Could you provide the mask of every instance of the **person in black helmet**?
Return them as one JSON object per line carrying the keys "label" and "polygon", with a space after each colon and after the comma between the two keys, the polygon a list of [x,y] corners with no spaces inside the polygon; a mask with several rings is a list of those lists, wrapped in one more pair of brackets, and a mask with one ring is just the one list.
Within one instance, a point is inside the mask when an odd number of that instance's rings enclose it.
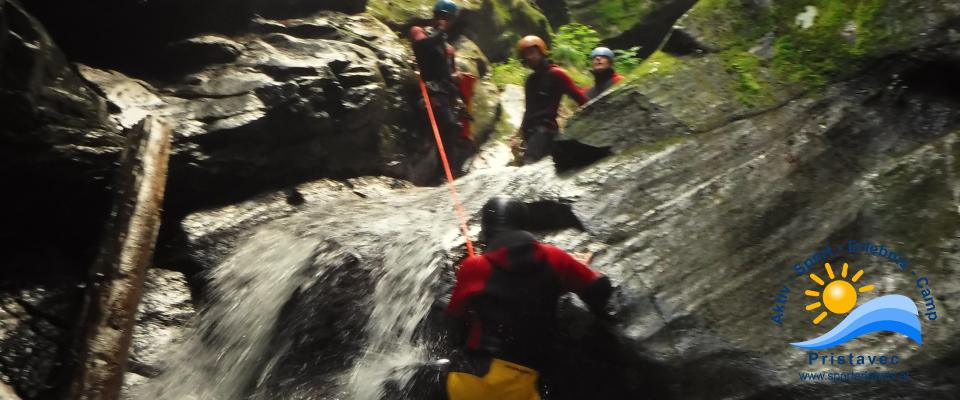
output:
{"label": "person in black helmet", "polygon": [[447,398],[451,400],[493,399],[506,400],[540,400],[538,387],[539,371],[543,368],[555,334],[556,317],[555,312],[560,296],[568,292],[576,293],[597,315],[610,316],[608,302],[613,292],[610,280],[559,248],[539,241],[525,229],[527,221],[527,209],[524,203],[508,197],[498,196],[489,200],[482,209],[482,233],[486,246],[485,253],[464,259],[456,275],[456,282],[445,313],[462,321],[468,329],[465,360],[454,362],[443,381]]}
{"label": "person in black helmet", "polygon": [[[453,175],[458,177],[463,175],[463,165],[475,148],[465,128],[463,121],[471,119],[466,108],[466,99],[462,98],[460,87],[462,75],[456,68],[455,49],[447,40],[449,32],[457,18],[460,8],[451,0],[438,0],[435,5],[433,23],[431,27],[412,26],[409,35],[421,78],[427,87],[433,112],[447,155]],[[422,113],[426,114],[425,107]]]}

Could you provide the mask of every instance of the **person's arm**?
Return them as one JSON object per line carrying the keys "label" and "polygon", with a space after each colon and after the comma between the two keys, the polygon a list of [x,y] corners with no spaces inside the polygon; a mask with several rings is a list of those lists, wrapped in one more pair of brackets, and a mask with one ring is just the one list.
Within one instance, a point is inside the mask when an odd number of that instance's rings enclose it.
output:
{"label": "person's arm", "polygon": [[548,245],[543,245],[547,252],[547,258],[550,264],[560,277],[560,290],[574,293],[596,314],[607,316],[608,303],[614,291],[609,278],[585,265],[568,253],[556,247]]}
{"label": "person's arm", "polygon": [[481,292],[484,288],[491,270],[489,265],[479,255],[465,259],[456,274],[456,281],[452,291],[451,298],[446,309],[446,314],[459,318],[463,318],[466,313],[466,308],[470,297]]}
{"label": "person's arm", "polygon": [[589,100],[584,93],[564,70],[560,68],[553,68],[552,71],[554,77],[558,82],[562,90],[562,92],[572,98],[578,105],[582,105],[588,102]]}
{"label": "person's arm", "polygon": [[428,30],[423,27],[417,26],[413,26],[410,30],[408,35],[411,41],[417,43],[427,40],[425,43],[433,43],[437,41],[441,41],[445,39],[442,31],[434,29],[432,32],[428,32]]}

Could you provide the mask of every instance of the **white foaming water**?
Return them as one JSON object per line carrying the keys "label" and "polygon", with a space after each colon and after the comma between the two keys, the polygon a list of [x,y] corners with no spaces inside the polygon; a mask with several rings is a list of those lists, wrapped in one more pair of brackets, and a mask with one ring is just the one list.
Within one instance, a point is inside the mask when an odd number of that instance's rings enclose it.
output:
{"label": "white foaming water", "polygon": [[[388,200],[340,204],[336,211],[331,207],[261,229],[224,262],[211,271],[207,305],[200,311],[187,340],[169,355],[162,375],[135,389],[132,398],[138,400],[168,399],[175,400],[242,400],[252,393],[255,398],[336,399],[379,400],[388,378],[402,387],[411,376],[414,369],[404,368],[430,362],[427,343],[419,342],[417,329],[429,313],[434,302],[434,287],[445,267],[446,251],[463,243],[452,208],[447,202],[445,190],[437,189],[409,201],[422,206],[398,214],[398,205]],[[376,284],[369,296],[372,307],[363,331],[362,352],[356,356],[353,366],[318,388],[305,385],[284,395],[267,393],[258,388],[290,350],[274,340],[281,311],[301,285],[323,279],[324,265],[339,265],[346,253],[358,254],[362,262],[384,262],[381,268],[374,267]],[[481,201],[496,192],[496,188],[477,183],[460,187],[465,197]],[[301,385],[303,376],[277,377],[271,379],[290,380],[283,385]],[[320,237],[331,240],[337,244],[326,244]]]}
{"label": "white foaming water", "polygon": [[132,398],[147,400],[161,399],[182,400],[232,400],[241,399],[253,375],[259,370],[262,360],[267,357],[271,334],[282,307],[305,278],[309,280],[317,257],[327,257],[316,241],[300,240],[287,232],[267,229],[257,233],[235,253],[211,272],[209,304],[200,312],[201,317],[185,342],[169,356],[165,372],[136,391]]}
{"label": "white foaming water", "polygon": [[390,376],[397,368],[427,362],[423,343],[415,342],[414,335],[416,328],[429,312],[434,300],[431,288],[442,268],[442,251],[439,246],[439,232],[433,232],[425,238],[423,231],[401,236],[406,240],[390,243],[385,250],[385,273],[376,286],[373,296],[374,309],[364,330],[368,341],[364,351],[350,372],[348,387],[355,400],[376,400],[382,397],[383,384],[388,378],[395,379],[402,385],[411,378],[412,372],[408,368],[404,374]]}

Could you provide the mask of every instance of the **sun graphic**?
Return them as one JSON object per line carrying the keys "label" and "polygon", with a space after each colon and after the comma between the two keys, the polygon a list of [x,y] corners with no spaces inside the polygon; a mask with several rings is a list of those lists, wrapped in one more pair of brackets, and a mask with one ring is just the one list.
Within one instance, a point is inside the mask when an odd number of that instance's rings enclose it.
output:
{"label": "sun graphic", "polygon": [[[831,281],[827,283],[813,272],[808,276],[820,286],[826,285],[821,292],[810,290],[804,292],[806,296],[817,297],[821,300],[806,306],[807,311],[815,310],[823,306],[835,314],[844,314],[849,312],[855,307],[858,297],[858,292],[864,293],[873,289],[875,285],[866,285],[855,289],[852,283],[856,283],[862,276],[864,271],[861,269],[854,274],[850,283],[843,279],[848,276],[848,263],[843,264],[840,278],[836,277],[830,263],[825,263],[825,270]],[[828,315],[828,311],[821,311],[817,317],[812,320],[813,324],[818,324]]]}

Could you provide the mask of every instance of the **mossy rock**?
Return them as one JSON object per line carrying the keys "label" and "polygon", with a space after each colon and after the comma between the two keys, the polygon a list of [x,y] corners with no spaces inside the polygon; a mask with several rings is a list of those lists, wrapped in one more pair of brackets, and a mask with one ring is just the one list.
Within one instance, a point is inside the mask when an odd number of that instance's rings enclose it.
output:
{"label": "mossy rock", "polygon": [[[505,61],[512,53],[517,40],[523,36],[533,34],[549,39],[550,33],[549,23],[544,15],[528,0],[462,0],[457,2],[461,9],[457,30],[461,32],[476,43],[487,57],[494,62]],[[368,2],[368,12],[398,31],[404,32],[410,25],[427,23],[432,15],[433,0],[373,0]]]}
{"label": "mossy rock", "polygon": [[[855,76],[871,62],[893,54],[922,54],[924,49],[959,40],[951,32],[951,22],[960,17],[960,10],[951,10],[932,1],[922,1],[920,6],[897,0],[865,0],[857,2],[810,2],[820,6],[819,11],[812,11],[801,1],[768,2],[739,0],[704,0],[683,18],[685,31],[691,33],[713,51],[677,56],[660,51],[653,54],[636,72],[638,77],[592,102],[569,121],[563,138],[591,146],[607,148],[617,152],[639,145],[651,145],[665,138],[708,131],[724,124],[775,108],[802,95],[815,97],[833,82]],[[905,10],[922,10],[921,16],[911,15],[896,19]]]}
{"label": "mossy rock", "polygon": [[620,35],[637,24],[653,9],[657,6],[658,0],[566,0],[571,20],[593,27],[601,36],[606,38]]}
{"label": "mossy rock", "polygon": [[[951,25],[960,15],[960,10],[936,0],[869,0],[847,1],[815,0],[753,1],[741,0],[701,0],[678,23],[685,35],[691,36],[704,47],[723,52],[725,60],[739,59],[741,71],[756,75],[756,69],[764,68],[772,70],[773,78],[808,88],[816,88],[855,73],[873,60],[907,50],[955,40],[949,32]],[[745,53],[760,58],[759,62],[745,61]]]}
{"label": "mossy rock", "polygon": [[[742,73],[730,68],[728,63],[718,55],[712,54],[702,57],[680,58],[658,51],[645,61],[636,72],[636,78],[607,92],[589,104],[570,119],[563,136],[567,140],[575,140],[594,147],[605,147],[618,152],[637,145],[652,145],[665,138],[707,131],[777,104],[794,93],[783,88],[769,89],[770,96],[757,99],[753,102],[744,101],[741,93]],[[769,79],[764,75],[758,75],[755,81],[767,83]]]}

